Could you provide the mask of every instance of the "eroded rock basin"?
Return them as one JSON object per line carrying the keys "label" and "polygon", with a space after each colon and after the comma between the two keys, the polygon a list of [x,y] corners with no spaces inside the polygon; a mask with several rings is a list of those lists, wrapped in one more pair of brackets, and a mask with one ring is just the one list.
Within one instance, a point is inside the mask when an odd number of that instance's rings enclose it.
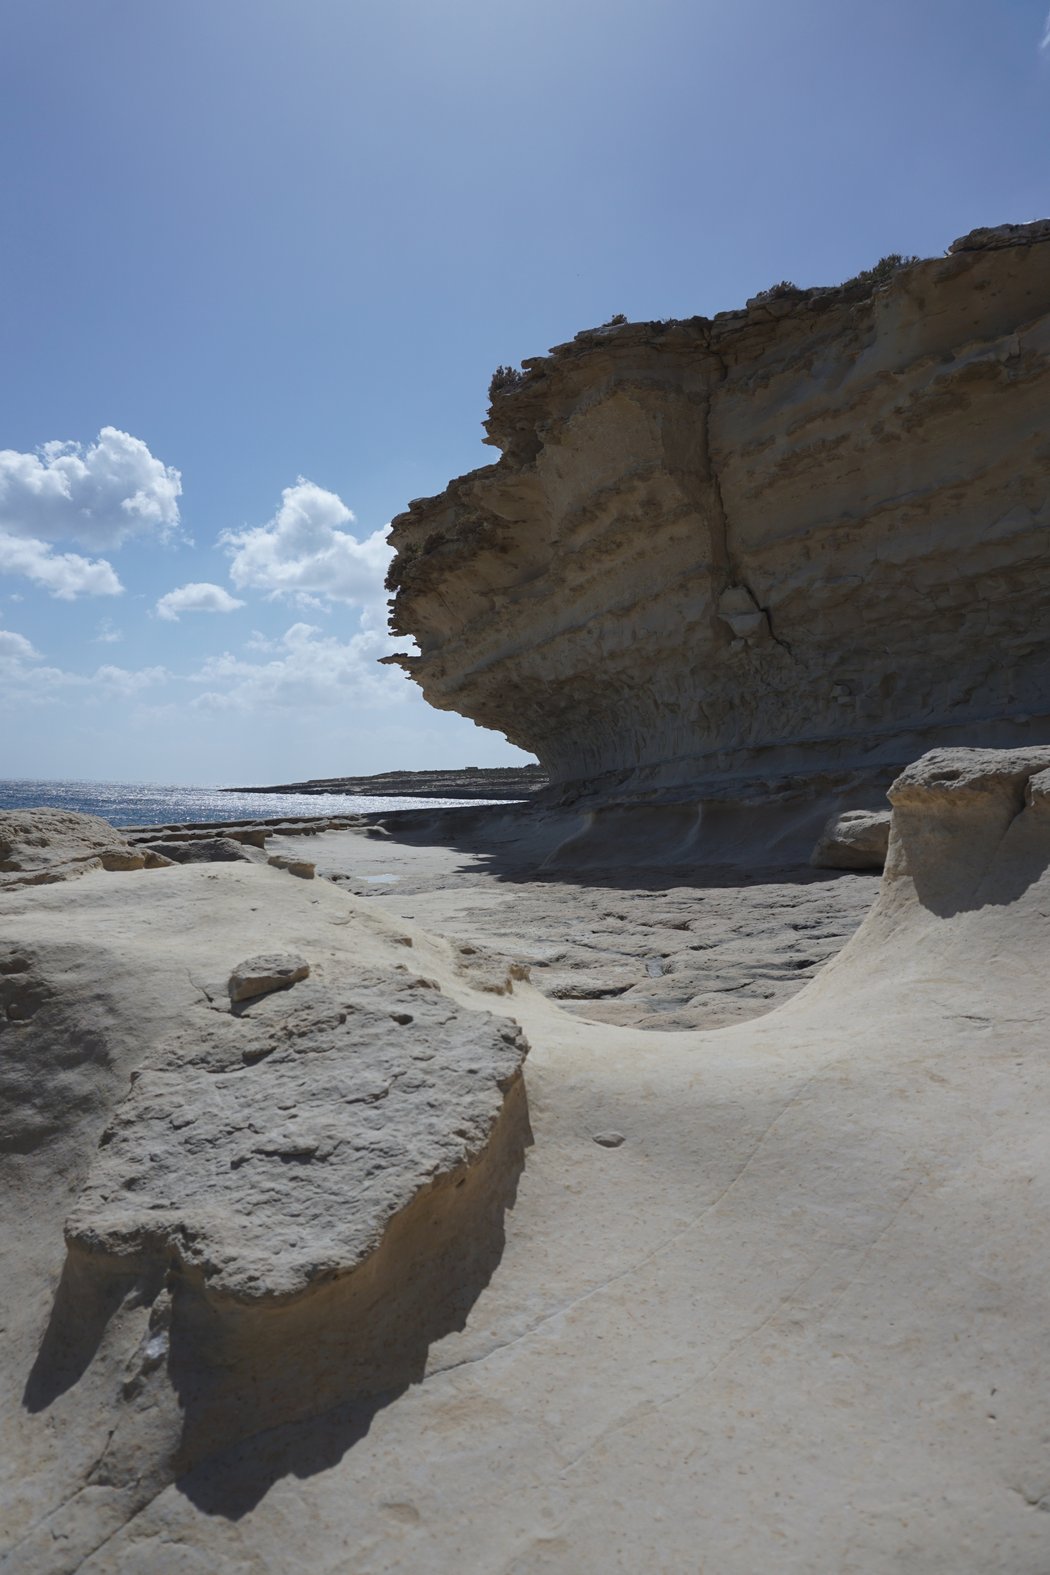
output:
{"label": "eroded rock basin", "polygon": [[[533,1141],[503,1220],[503,1250],[458,1327],[428,1338],[420,1380],[380,1397],[357,1394],[206,1451],[168,1481],[147,1471],[163,1429],[162,1387],[131,1450],[113,1433],[114,1393],[151,1360],[151,1307],[127,1297],[111,1312],[93,1358],[64,1390],[33,1410],[21,1402],[63,1268],[62,1226],[96,1161],[94,1143],[128,1089],[118,1034],[89,1135],[68,1117],[33,1152],[12,1158],[6,1240],[4,1414],[13,1470],[4,1502],[14,1569],[171,1570],[549,1571],[662,1569],[1027,1572],[1046,1570],[1045,1361],[1050,1066],[1045,1055],[1047,855],[1042,758],[1023,761],[935,762],[903,783],[889,863],[874,910],[834,961],[776,1011],[714,1031],[670,1031],[594,1022],[563,1005],[508,969],[497,929],[538,892],[565,888],[550,925],[566,918],[574,881],[467,888],[448,925],[465,925],[465,902],[497,920],[471,939],[435,935],[440,893],[388,885],[367,898],[254,865],[92,875],[64,893],[38,888],[4,900],[28,940],[56,942],[59,909],[107,935],[158,1039],[186,1014],[154,891],[236,892],[237,957],[289,950],[320,961],[315,974],[330,988],[335,954],[376,972],[403,963],[459,1009],[521,1024],[532,1048],[525,1069]],[[316,1344],[294,1332],[273,1344],[270,1366],[288,1383]],[[222,924],[200,903],[196,940],[208,986]],[[389,841],[367,841],[387,861],[363,873],[396,872]],[[164,938],[170,964],[145,966]],[[408,919],[383,910],[426,900]]]}

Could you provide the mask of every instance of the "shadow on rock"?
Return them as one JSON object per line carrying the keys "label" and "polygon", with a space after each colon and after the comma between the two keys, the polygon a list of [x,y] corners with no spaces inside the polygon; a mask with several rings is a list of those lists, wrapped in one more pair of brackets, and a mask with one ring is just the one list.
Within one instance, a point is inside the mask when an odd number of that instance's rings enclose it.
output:
{"label": "shadow on rock", "polygon": [[336,1467],[347,1452],[366,1436],[376,1414],[404,1394],[406,1385],[397,1390],[340,1405],[317,1417],[262,1432],[206,1459],[178,1480],[175,1486],[202,1513],[236,1521],[256,1508],[273,1485],[291,1475],[301,1480]]}
{"label": "shadow on rock", "polygon": [[[237,1442],[346,1407],[347,1426],[337,1430],[345,1448],[355,1441],[375,1410],[424,1376],[430,1344],[465,1326],[470,1310],[498,1267],[505,1241],[505,1212],[512,1206],[531,1135],[524,1081],[519,1077],[508,1091],[502,1111],[484,1151],[472,1162],[437,1178],[391,1220],[375,1250],[349,1271],[329,1273],[295,1296],[246,1302],[210,1296],[189,1275],[174,1281],[169,1374],[183,1414],[183,1430],[173,1469],[185,1488],[209,1479],[208,1498],[216,1513],[234,1513],[223,1507],[221,1478],[200,1469],[204,1461]],[[307,1425],[296,1433],[287,1468],[305,1475],[330,1463],[333,1435],[330,1420],[317,1432]],[[260,1462],[259,1495],[271,1484]],[[246,1497],[243,1472],[239,1473],[238,1502]],[[316,1451],[322,1465],[308,1465]]]}
{"label": "shadow on rock", "polygon": [[161,1270],[152,1276],[152,1283],[145,1283],[140,1273],[105,1272],[78,1255],[67,1255],[47,1327],[23,1393],[23,1406],[32,1413],[43,1411],[80,1380],[98,1351],[111,1318],[129,1298],[144,1302],[152,1302],[162,1278]]}

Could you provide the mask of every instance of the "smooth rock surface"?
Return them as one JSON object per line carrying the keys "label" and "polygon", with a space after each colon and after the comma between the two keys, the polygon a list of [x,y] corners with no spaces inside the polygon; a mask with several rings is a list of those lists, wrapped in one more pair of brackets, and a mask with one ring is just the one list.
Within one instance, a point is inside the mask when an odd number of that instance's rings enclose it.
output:
{"label": "smooth rock surface", "polygon": [[[929,756],[895,784],[889,855],[873,909],[842,950],[796,997],[766,1016],[708,1033],[600,1025],[569,1013],[521,978],[507,995],[476,989],[458,943],[439,938],[438,892],[424,926],[390,918],[380,905],[246,864],[3,894],[0,918],[38,1049],[21,1095],[63,1087],[69,1002],[106,1040],[82,1075],[96,1105],[44,1099],[55,1125],[35,1150],[5,1155],[2,1391],[8,1568],[108,1575],[280,1575],[297,1566],[367,1575],[504,1571],[532,1575],[708,1569],[723,1575],[855,1571],[857,1575],[1044,1575],[1046,1568],[1050,1211],[1048,1011],[1050,1007],[1050,760],[1046,751]],[[355,1329],[391,1333],[368,1349],[350,1341],[347,1365],[403,1355],[411,1323],[366,1318],[371,1288],[347,1303],[321,1290],[257,1305],[251,1276],[274,1255],[300,1285],[305,1261],[289,1210],[300,1165],[265,1149],[292,1124],[275,1093],[291,1079],[320,1155],[335,1107],[327,1079],[355,1068],[327,1014],[347,1004],[345,968],[381,975],[376,1011],[398,996],[396,959],[420,996],[483,1030],[478,1004],[526,1030],[533,1148],[497,1232],[449,1230],[444,1241],[489,1243],[468,1307],[416,1352],[414,1383],[270,1424],[292,1397],[326,1398],[347,1306]],[[246,953],[275,949],[275,933],[316,966],[309,980],[233,1015],[207,981]],[[281,1170],[276,1208],[264,1187],[243,1204],[245,1229],[206,1199],[233,1199],[254,1164]],[[352,1222],[304,1195],[303,1220],[352,1252]],[[79,1241],[76,1197],[114,1225],[113,1253]],[[197,1104],[221,1142],[190,1162],[191,1126],[175,1126]],[[219,1161],[241,1116],[258,1156],[223,1174]],[[481,1162],[446,1199],[480,1186],[458,1223],[473,1223],[492,1187]],[[62,1304],[78,1312],[81,1344],[60,1342]],[[139,1265],[176,1256],[174,1291]],[[155,1080],[172,1054],[188,1103]],[[245,1025],[252,1045],[278,1047],[234,1070]],[[205,1245],[241,1288],[226,1297]],[[435,1229],[431,1211],[406,1233],[419,1246]],[[205,1354],[203,1384],[183,1365],[186,1349]],[[61,1223],[73,1209],[73,1243],[63,1271]],[[510,1154],[499,1120],[484,1154]],[[846,871],[826,884],[876,883]],[[111,959],[98,987],[97,947]]]}
{"label": "smooth rock surface", "polygon": [[811,864],[820,868],[881,870],[884,865],[889,841],[890,811],[846,811],[829,819],[811,857]]}

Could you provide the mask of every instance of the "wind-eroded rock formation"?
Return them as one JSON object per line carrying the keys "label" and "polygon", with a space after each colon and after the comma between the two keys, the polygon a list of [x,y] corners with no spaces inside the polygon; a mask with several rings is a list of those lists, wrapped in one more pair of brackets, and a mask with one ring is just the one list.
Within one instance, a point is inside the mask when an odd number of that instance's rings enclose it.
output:
{"label": "wind-eroded rock formation", "polygon": [[1048,1011],[1050,1007],[1050,748],[930,752],[895,781],[887,863],[873,908],[839,955],[778,1011],[713,1032],[665,1032],[580,1021],[516,974],[512,992],[492,988],[498,935],[483,949],[406,924],[325,880],[297,881],[250,862],[107,875],[0,891],[0,1477],[0,1569],[15,1575],[243,1575],[305,1568],[368,1575],[587,1575],[599,1571],[856,1571],[868,1575],[1046,1575],[1050,1212]]}
{"label": "wind-eroded rock formation", "polygon": [[437,707],[461,712],[536,754],[557,783],[601,780],[605,788],[676,790],[732,777],[780,779],[898,767],[932,745],[1048,741],[1050,526],[1050,222],[973,232],[942,257],[902,267],[885,282],[773,294],[711,319],[606,325],[532,360],[493,397],[487,441],[503,450],[501,461],[454,481],[440,497],[416,501],[393,524],[394,629],[417,640],[420,655],[395,657]]}

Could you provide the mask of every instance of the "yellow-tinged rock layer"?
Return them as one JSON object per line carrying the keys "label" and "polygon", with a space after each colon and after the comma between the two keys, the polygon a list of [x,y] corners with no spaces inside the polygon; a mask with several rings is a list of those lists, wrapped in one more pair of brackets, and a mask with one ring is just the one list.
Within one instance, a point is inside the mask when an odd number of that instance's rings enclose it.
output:
{"label": "yellow-tinged rock layer", "polygon": [[1050,222],[973,232],[943,257],[903,267],[880,287],[862,283],[781,296],[711,319],[608,325],[527,363],[523,379],[494,394],[487,440],[504,451],[499,462],[454,481],[440,497],[416,501],[393,524],[394,629],[417,639],[420,654],[398,660],[435,706],[461,712],[536,754],[556,782],[594,782],[631,791],[711,785],[727,778],[783,779],[899,765],[932,745],[1050,741],[1050,549]]}

